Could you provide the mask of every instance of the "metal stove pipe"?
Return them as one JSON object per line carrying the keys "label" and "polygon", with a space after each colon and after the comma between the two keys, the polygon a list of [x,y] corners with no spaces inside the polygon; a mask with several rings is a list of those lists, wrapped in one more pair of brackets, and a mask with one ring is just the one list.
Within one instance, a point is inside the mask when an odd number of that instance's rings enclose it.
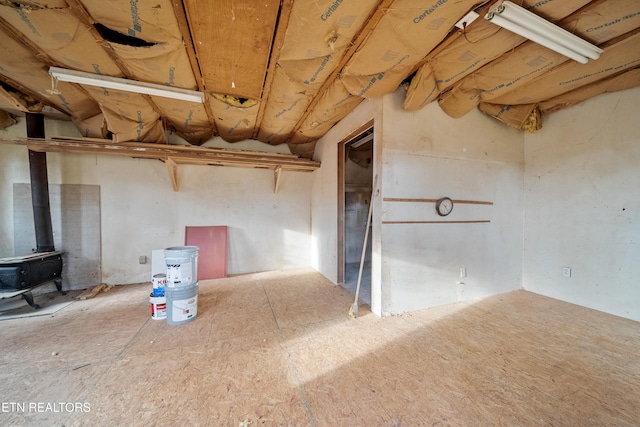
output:
{"label": "metal stove pipe", "polygon": [[[36,252],[48,252],[55,251],[50,208],[47,168],[47,161],[46,152],[36,152],[29,149],[29,158],[32,200],[35,228],[36,246],[37,244]],[[26,113],[27,134],[28,138],[45,138],[44,119],[44,115],[37,113]]]}

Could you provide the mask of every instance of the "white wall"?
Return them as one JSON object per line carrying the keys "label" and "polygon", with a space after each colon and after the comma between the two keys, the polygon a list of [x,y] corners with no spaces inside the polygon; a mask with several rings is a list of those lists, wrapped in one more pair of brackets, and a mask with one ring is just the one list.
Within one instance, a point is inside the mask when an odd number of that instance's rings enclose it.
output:
{"label": "white wall", "polygon": [[[313,180],[313,173],[282,172],[278,195],[273,193],[274,181],[273,171],[261,169],[196,166],[179,166],[178,173],[180,192],[174,192],[164,163],[158,161],[105,156],[48,153],[49,182],[53,184],[86,184],[99,185],[101,194],[102,278],[106,284],[124,284],[150,280],[151,264],[138,264],[139,255],[146,255],[151,260],[151,250],[184,244],[184,226],[227,225],[229,230],[228,274],[234,274],[284,268],[304,267],[310,264],[310,190]],[[0,256],[13,256],[13,224],[12,183],[17,182],[30,182],[27,147],[0,144]],[[59,135],[75,136],[74,127],[63,123],[47,123],[46,136],[51,137]],[[25,124],[22,120],[19,124],[0,132],[0,138],[7,138],[16,133],[24,135]],[[253,150],[269,151],[265,144],[255,143]]]}
{"label": "white wall", "polygon": [[[400,90],[384,98],[382,137],[382,198],[418,198],[435,199],[446,196],[456,200],[489,201],[494,205],[457,204],[450,215],[444,218],[437,216],[434,203],[382,202],[382,314],[394,314],[501,293],[521,288],[523,229],[523,132],[505,126],[475,110],[460,119],[449,118],[434,102],[416,113],[402,110],[404,91]],[[453,224],[384,224],[388,221],[443,221],[491,220],[489,223]],[[467,278],[460,279],[460,267],[467,267]]]}
{"label": "white wall", "polygon": [[[374,173],[377,177],[381,194],[374,200],[372,280],[372,311],[380,315],[400,313],[504,292],[521,288],[523,221],[523,133],[507,127],[475,111],[461,119],[450,119],[435,103],[418,112],[402,111],[403,90],[376,100],[367,100],[319,141],[315,154],[323,165],[314,178],[312,202],[312,237],[316,251],[312,265],[332,281],[337,281],[337,145],[342,139],[369,120],[374,119],[375,138]],[[437,220],[433,204],[383,202],[383,198],[432,198],[447,195],[455,199],[493,201],[494,206],[458,205],[448,220],[490,219],[490,224],[394,225],[382,222],[397,220]],[[467,267],[468,276],[460,285],[459,267]]]}
{"label": "white wall", "polygon": [[[598,97],[583,104],[545,117],[544,128],[532,135],[507,127],[475,110],[459,120],[447,117],[434,102],[416,113],[401,110],[402,91],[360,105],[318,142],[315,156],[323,165],[313,174],[283,172],[279,194],[273,194],[273,173],[266,170],[192,166],[179,168],[180,192],[173,192],[164,163],[102,156],[49,154],[49,178],[53,184],[79,183],[101,185],[103,279],[108,284],[148,281],[149,265],[138,265],[138,255],[151,255],[151,250],[184,243],[184,225],[230,225],[229,274],[311,265],[332,281],[337,283],[337,145],[344,137],[374,118],[375,136],[374,170],[382,192],[374,201],[372,283],[372,310],[379,315],[398,313],[520,289],[524,289],[640,321],[640,252],[637,245],[640,238],[640,129],[636,118],[640,88]],[[13,256],[13,182],[30,182],[26,147],[0,144],[0,256]],[[382,222],[402,220],[438,220],[433,204],[382,202],[383,197],[434,198],[445,196],[459,199],[492,201],[492,206],[457,204],[448,220],[490,219],[489,224],[437,224],[397,225]],[[47,136],[72,134],[70,124],[47,122]],[[24,125],[0,131],[0,137],[9,137]],[[564,266],[572,268],[572,278],[564,278],[561,274]],[[468,278],[459,279],[459,267],[467,267]]]}
{"label": "white wall", "polygon": [[[523,281],[526,289],[555,298],[640,321],[640,126],[638,122],[638,101],[640,97],[640,87],[631,90],[603,95],[571,108],[557,112],[545,118],[542,129],[536,133],[525,137],[525,239]],[[562,277],[562,267],[571,267],[571,278]]]}

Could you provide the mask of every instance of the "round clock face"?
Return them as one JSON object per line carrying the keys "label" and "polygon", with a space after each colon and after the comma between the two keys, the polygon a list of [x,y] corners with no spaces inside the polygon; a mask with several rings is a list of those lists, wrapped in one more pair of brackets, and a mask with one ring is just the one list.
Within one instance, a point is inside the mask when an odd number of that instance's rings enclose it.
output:
{"label": "round clock face", "polygon": [[438,215],[442,216],[446,216],[452,212],[453,208],[453,202],[450,198],[446,197],[439,199],[436,203],[436,211]]}

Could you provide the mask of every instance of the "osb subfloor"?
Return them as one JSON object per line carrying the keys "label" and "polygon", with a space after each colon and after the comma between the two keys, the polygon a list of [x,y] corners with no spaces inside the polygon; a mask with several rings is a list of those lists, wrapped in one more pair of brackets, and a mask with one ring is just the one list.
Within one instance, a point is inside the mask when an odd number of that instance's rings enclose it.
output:
{"label": "osb subfloor", "polygon": [[353,296],[309,269],[270,272],[200,282],[198,316],[193,322],[173,327],[149,317],[149,284],[118,287],[91,300],[78,301],[50,316],[1,321],[0,425],[69,426],[255,426],[263,425],[318,426],[548,426],[640,426],[640,324],[519,290],[469,304],[465,303],[380,319],[361,306],[357,320],[347,316]]}

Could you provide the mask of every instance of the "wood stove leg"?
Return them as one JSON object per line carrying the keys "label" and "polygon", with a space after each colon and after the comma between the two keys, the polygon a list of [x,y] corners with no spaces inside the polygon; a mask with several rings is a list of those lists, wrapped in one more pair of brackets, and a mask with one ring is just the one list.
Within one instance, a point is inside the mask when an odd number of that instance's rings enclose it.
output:
{"label": "wood stove leg", "polygon": [[39,309],[40,307],[39,305],[34,302],[32,293],[33,292],[29,291],[22,294],[22,298],[32,307],[35,309]]}
{"label": "wood stove leg", "polygon": [[54,282],[58,291],[61,295],[66,295],[66,292],[62,290],[62,279],[60,278],[56,279],[55,278]]}

